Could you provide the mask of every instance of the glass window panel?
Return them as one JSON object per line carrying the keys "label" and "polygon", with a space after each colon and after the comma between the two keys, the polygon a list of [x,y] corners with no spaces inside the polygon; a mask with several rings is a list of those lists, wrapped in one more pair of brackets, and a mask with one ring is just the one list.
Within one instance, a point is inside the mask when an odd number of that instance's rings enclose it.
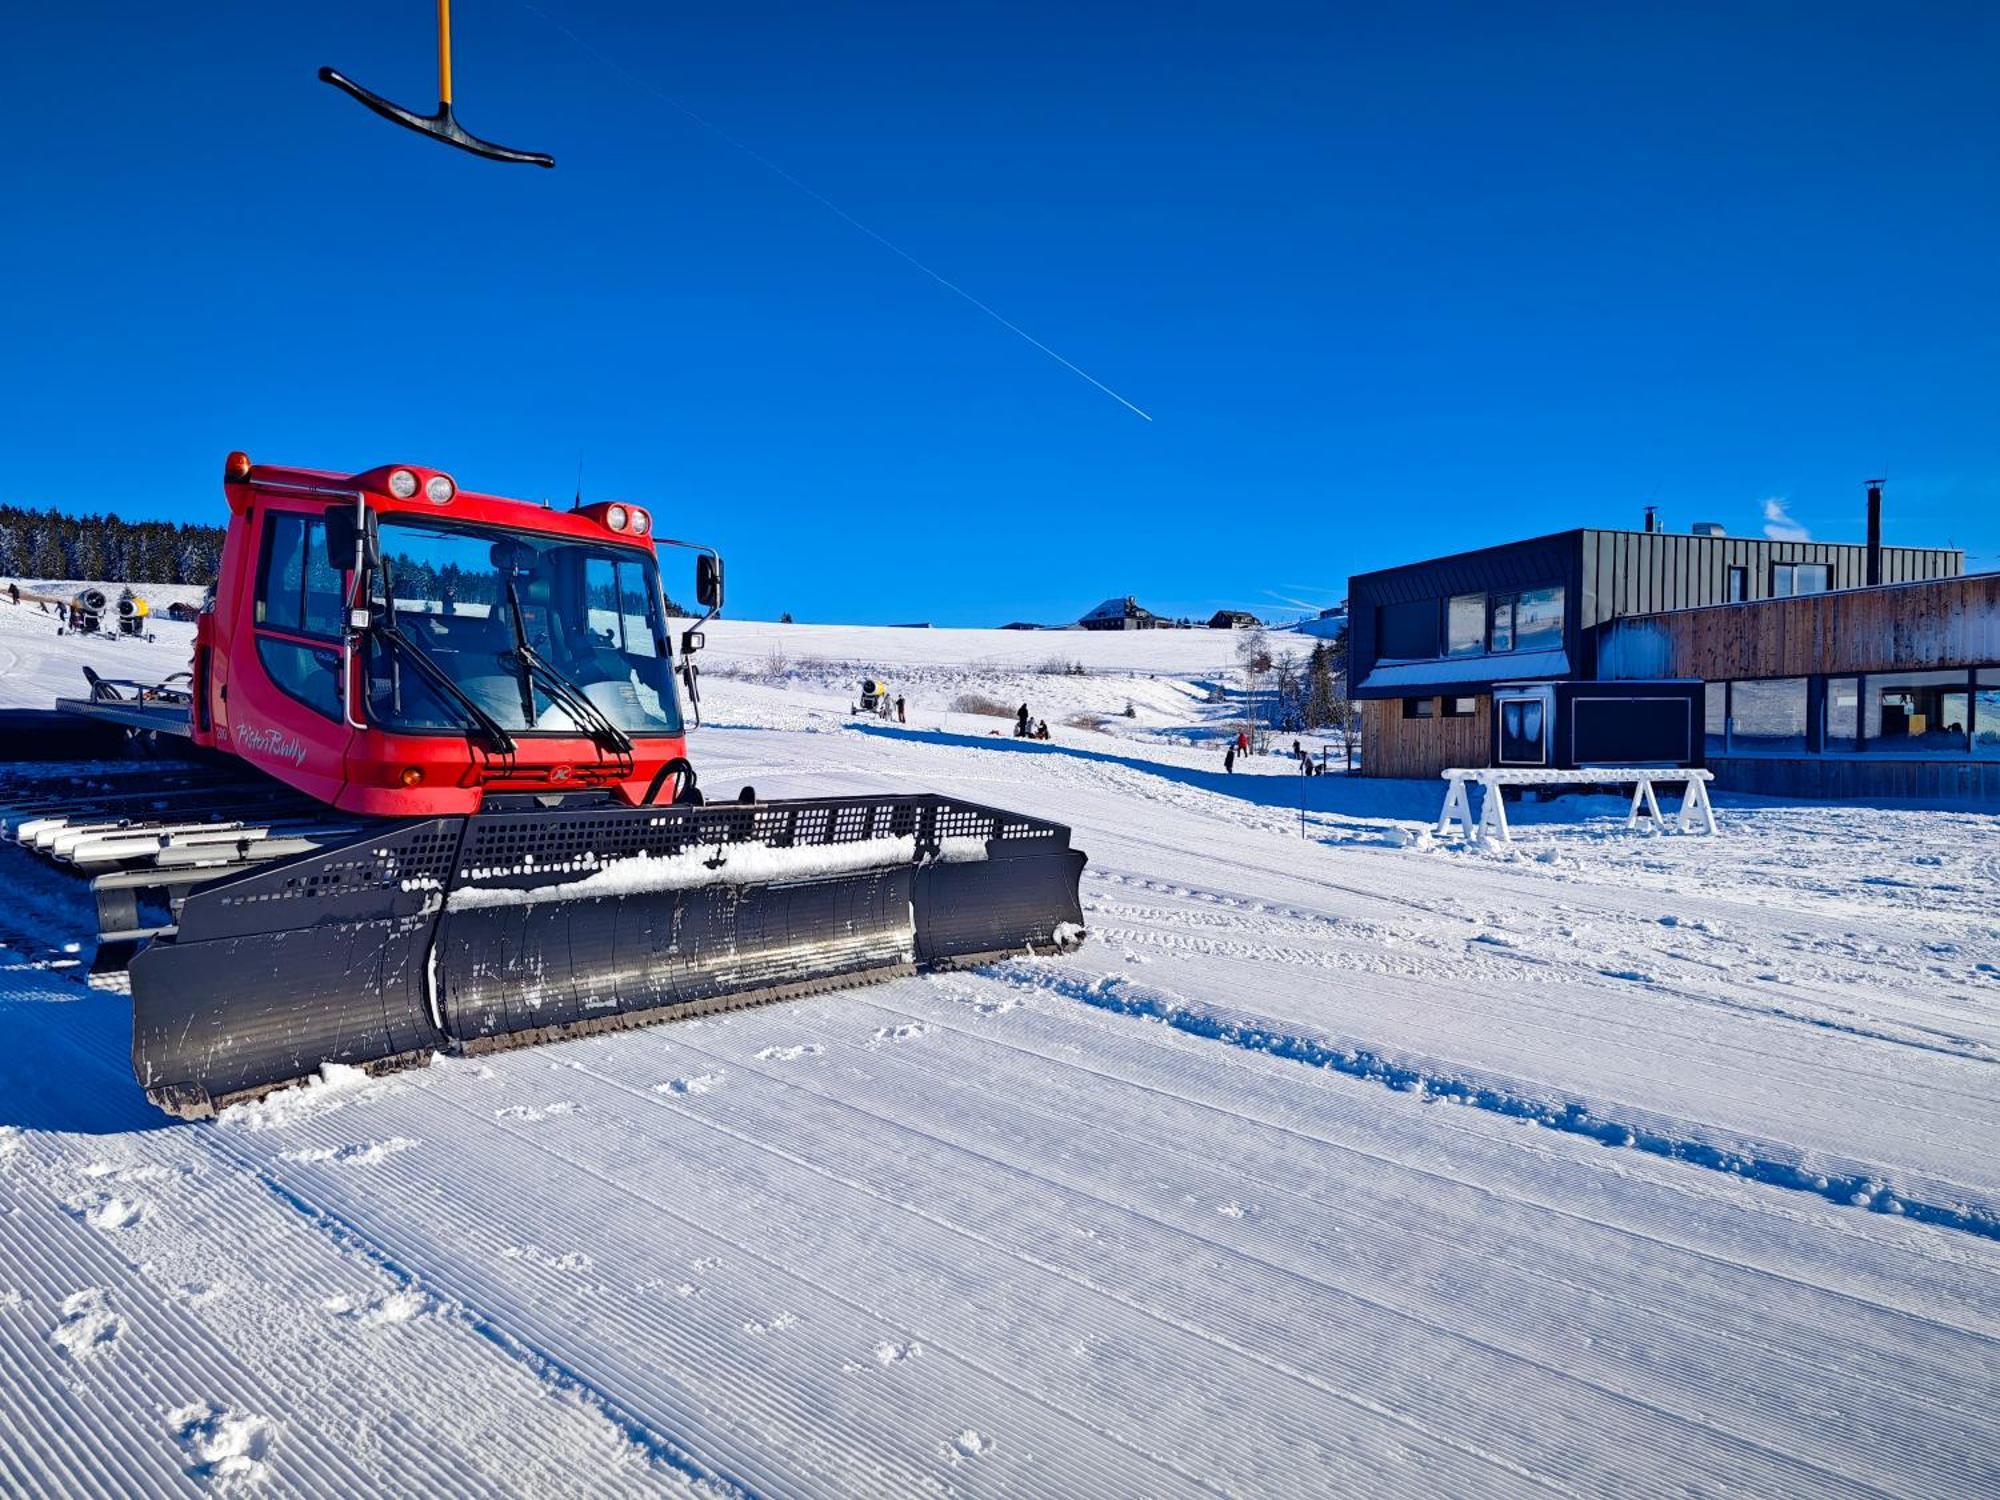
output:
{"label": "glass window panel", "polygon": [[622,634],[622,648],[627,654],[649,657],[660,655],[664,624],[663,614],[649,587],[650,577],[645,569],[621,561],[617,568]]}
{"label": "glass window panel", "polygon": [[339,679],[340,653],[336,648],[306,646],[259,634],[257,638],[257,652],[266,673],[281,690],[329,718],[339,717]]}
{"label": "glass window panel", "polygon": [[[408,650],[419,652],[505,728],[575,735],[588,728],[593,715],[575,704],[579,697],[624,731],[649,734],[679,733],[681,724],[666,654],[656,568],[650,556],[628,547],[400,517],[384,518],[379,535],[384,568],[374,579],[378,608],[389,585]],[[418,681],[422,670],[379,646],[369,654],[370,706],[381,721],[398,727],[431,728],[464,720],[464,710]],[[523,637],[545,662],[548,672],[528,672],[515,644]],[[524,671],[529,702],[522,702]]]}
{"label": "glass window panel", "polygon": [[305,518],[281,513],[271,516],[268,522],[256,609],[257,623],[295,630],[300,628],[305,566]]}
{"label": "glass window panel", "polygon": [[1807,715],[1806,679],[1800,678],[1737,681],[1731,685],[1731,748],[1734,753],[1799,753],[1805,750]]}
{"label": "glass window panel", "polygon": [[1439,640],[1439,608],[1437,599],[1381,605],[1377,608],[1378,658],[1385,660],[1412,660],[1433,658],[1437,655]]}
{"label": "glass window panel", "polygon": [[1728,584],[1727,597],[1729,602],[1742,602],[1748,598],[1748,566],[1735,565],[1728,568]]}
{"label": "glass window panel", "polygon": [[1830,567],[1826,564],[1796,564],[1794,568],[1794,592],[1801,595],[1828,591],[1830,587]]}
{"label": "glass window panel", "polygon": [[1562,646],[1564,590],[1558,586],[1521,592],[1516,598],[1514,625],[1514,649],[1519,650],[1557,650]]}
{"label": "glass window panel", "polygon": [[1438,700],[1431,698],[1403,698],[1402,703],[1402,711],[1404,719],[1422,719],[1435,717]]}
{"label": "glass window panel", "polygon": [[1966,670],[1958,670],[1869,675],[1863,710],[1868,754],[1939,757],[1967,754],[1972,703]]}
{"label": "glass window panel", "polygon": [[1705,684],[1705,748],[1708,755],[1722,755],[1727,751],[1726,727],[1728,683],[1710,682]]}
{"label": "glass window panel", "polygon": [[341,633],[343,608],[341,571],[327,562],[324,522],[316,520],[308,523],[304,529],[304,567],[302,627],[307,633],[335,637]]}
{"label": "glass window panel", "polygon": [[1451,656],[1477,655],[1485,652],[1486,598],[1484,594],[1475,593],[1451,597],[1448,605],[1447,654]]}
{"label": "glass window panel", "polygon": [[1477,711],[1477,698],[1468,696],[1447,697],[1443,701],[1443,716],[1459,718],[1474,717]]}
{"label": "glass window panel", "polygon": [[1856,677],[1827,678],[1824,711],[1824,731],[1825,749],[1829,752],[1851,752],[1856,749],[1860,720],[1860,682]]}
{"label": "glass window panel", "polygon": [[1495,653],[1512,651],[1514,647],[1515,599],[1511,594],[1494,597],[1491,603],[1490,628],[1489,632],[1490,648]]}
{"label": "glass window panel", "polygon": [[1497,699],[1500,728],[1498,760],[1503,764],[1522,765],[1543,765],[1547,759],[1545,740],[1545,704],[1539,699]]}
{"label": "glass window panel", "polygon": [[1982,670],[1977,677],[1978,685],[1973,696],[1972,753],[1979,758],[2000,759],[2000,670]]}

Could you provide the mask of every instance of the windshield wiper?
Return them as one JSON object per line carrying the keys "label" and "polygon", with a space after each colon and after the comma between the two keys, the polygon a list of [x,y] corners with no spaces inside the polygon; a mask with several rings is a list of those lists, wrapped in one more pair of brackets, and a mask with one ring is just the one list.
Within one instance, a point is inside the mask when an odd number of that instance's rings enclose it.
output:
{"label": "windshield wiper", "polygon": [[517,659],[522,666],[523,694],[532,694],[528,684],[532,676],[539,679],[550,696],[585,728],[591,739],[602,747],[618,754],[630,754],[633,747],[630,739],[575,683],[551,664],[527,639],[518,592],[511,574],[505,580],[517,647]]}
{"label": "windshield wiper", "polygon": [[533,652],[526,635],[522,608],[513,575],[510,570],[504,578],[512,631],[516,644],[519,689],[525,723],[531,728],[536,726],[530,659]]}
{"label": "windshield wiper", "polygon": [[505,728],[463,690],[440,665],[434,661],[412,640],[403,634],[395,619],[395,596],[389,564],[385,555],[381,562],[385,608],[382,622],[373,629],[390,647],[409,659],[435,691],[461,711],[469,726],[485,736],[495,754],[510,755],[516,751],[515,741]]}

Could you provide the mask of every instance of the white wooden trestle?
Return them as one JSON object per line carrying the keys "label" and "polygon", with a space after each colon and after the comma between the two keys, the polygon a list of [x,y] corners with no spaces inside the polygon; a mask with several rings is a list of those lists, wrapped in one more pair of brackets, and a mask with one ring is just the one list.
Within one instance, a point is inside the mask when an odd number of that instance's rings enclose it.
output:
{"label": "white wooden trestle", "polygon": [[[1582,786],[1633,785],[1633,795],[1626,826],[1636,828],[1643,819],[1663,833],[1669,826],[1657,799],[1655,785],[1681,783],[1684,788],[1681,803],[1672,825],[1677,832],[1714,835],[1718,829],[1706,787],[1713,773],[1700,769],[1666,768],[1589,768],[1570,770],[1495,767],[1448,769],[1441,773],[1448,787],[1436,832],[1443,837],[1460,827],[1470,840],[1511,844],[1511,833],[1501,789],[1506,786]],[[1476,821],[1470,809],[1469,788],[1475,783],[1483,788],[1482,804]]]}

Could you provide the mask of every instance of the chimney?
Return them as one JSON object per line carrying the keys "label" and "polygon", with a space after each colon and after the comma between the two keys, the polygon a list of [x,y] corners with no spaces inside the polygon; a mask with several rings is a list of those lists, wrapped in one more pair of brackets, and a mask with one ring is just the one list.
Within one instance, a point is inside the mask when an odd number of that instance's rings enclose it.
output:
{"label": "chimney", "polygon": [[1868,586],[1879,586],[1882,582],[1882,479],[1867,481],[1866,582]]}
{"label": "chimney", "polygon": [[1645,520],[1644,529],[1646,533],[1654,533],[1659,530],[1658,509],[1657,505],[1648,505],[1645,509]]}

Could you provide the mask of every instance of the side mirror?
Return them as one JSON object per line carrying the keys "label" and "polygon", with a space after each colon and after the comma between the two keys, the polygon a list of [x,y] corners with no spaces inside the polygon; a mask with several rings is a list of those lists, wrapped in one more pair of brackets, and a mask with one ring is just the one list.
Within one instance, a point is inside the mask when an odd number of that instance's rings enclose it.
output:
{"label": "side mirror", "polygon": [[334,570],[345,571],[352,567],[359,538],[356,512],[352,505],[335,505],[327,508],[324,513],[325,529],[326,563]]}
{"label": "side mirror", "polygon": [[693,629],[689,629],[683,632],[681,643],[681,655],[685,658],[693,655],[703,649],[705,642],[705,636],[703,632]]}
{"label": "side mirror", "polygon": [[723,571],[721,559],[716,555],[702,552],[697,559],[696,595],[698,603],[705,609],[716,610],[721,608],[723,601]]}

